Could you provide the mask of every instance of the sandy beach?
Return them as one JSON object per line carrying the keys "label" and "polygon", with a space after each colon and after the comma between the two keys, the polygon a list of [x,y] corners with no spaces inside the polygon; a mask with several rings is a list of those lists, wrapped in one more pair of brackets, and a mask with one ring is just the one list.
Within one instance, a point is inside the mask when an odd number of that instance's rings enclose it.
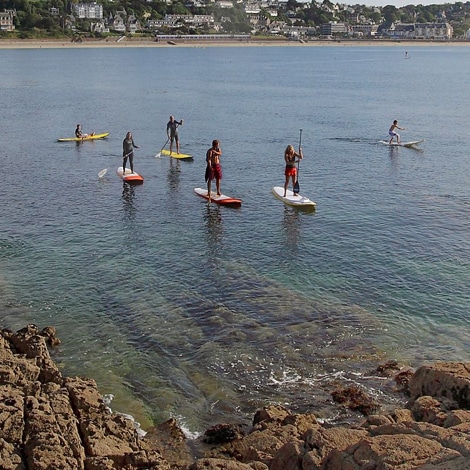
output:
{"label": "sandy beach", "polygon": [[302,41],[283,39],[261,39],[251,38],[247,40],[222,39],[204,39],[200,40],[190,39],[174,39],[170,41],[164,40],[156,41],[151,38],[126,38],[119,40],[114,38],[100,39],[83,39],[81,43],[72,42],[68,39],[0,39],[0,49],[28,49],[51,48],[94,48],[137,47],[141,48],[148,47],[265,47],[275,46],[296,47],[305,47],[334,46],[338,47],[379,46],[408,47],[423,46],[470,46],[470,41],[458,41],[392,40],[315,40]]}

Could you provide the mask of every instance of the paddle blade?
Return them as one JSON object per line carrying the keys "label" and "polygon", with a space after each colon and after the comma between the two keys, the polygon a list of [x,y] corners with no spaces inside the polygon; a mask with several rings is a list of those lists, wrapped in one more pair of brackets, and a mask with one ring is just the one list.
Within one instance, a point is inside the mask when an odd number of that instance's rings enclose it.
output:
{"label": "paddle blade", "polygon": [[294,185],[293,189],[293,193],[296,194],[298,194],[300,191],[299,183],[298,180],[297,180]]}
{"label": "paddle blade", "polygon": [[206,166],[205,177],[205,181],[208,182],[211,177],[211,168],[208,164],[208,166]]}
{"label": "paddle blade", "polygon": [[155,156],[155,158],[160,158],[161,156],[161,152],[158,152]]}
{"label": "paddle blade", "polygon": [[100,179],[104,177],[107,172],[107,169],[105,169],[101,170],[98,174],[98,176]]}

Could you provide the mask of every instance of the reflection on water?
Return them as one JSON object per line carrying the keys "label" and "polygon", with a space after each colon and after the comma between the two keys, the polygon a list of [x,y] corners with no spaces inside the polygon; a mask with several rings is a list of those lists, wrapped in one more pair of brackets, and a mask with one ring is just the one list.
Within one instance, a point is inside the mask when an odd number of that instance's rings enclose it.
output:
{"label": "reflection on water", "polygon": [[170,164],[167,176],[170,191],[175,191],[179,189],[180,182],[181,162],[173,158],[169,158]]}
{"label": "reflection on water", "polygon": [[399,150],[398,146],[390,146],[389,149],[389,158],[394,159],[398,156],[398,152]]}
{"label": "reflection on water", "polygon": [[123,185],[122,197],[124,213],[127,220],[134,220],[136,212],[134,203],[135,195],[135,188],[134,186],[124,182]]}
{"label": "reflection on water", "polygon": [[284,211],[283,224],[283,229],[285,236],[285,246],[287,250],[290,254],[295,254],[297,251],[300,238],[301,220],[300,222],[299,211],[296,210],[285,205]]}
{"label": "reflection on water", "polygon": [[205,207],[204,216],[204,221],[206,226],[207,234],[208,256],[208,260],[215,264],[216,261],[219,257],[224,245],[223,244],[224,235],[223,230],[223,220],[220,207],[216,204],[212,203],[207,203]]}

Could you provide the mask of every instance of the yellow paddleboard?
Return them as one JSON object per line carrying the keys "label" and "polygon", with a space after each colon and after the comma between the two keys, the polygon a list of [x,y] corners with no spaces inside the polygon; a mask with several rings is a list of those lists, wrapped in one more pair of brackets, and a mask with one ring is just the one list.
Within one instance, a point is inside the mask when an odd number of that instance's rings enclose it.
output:
{"label": "yellow paddleboard", "polygon": [[193,157],[192,155],[188,154],[172,152],[171,155],[169,150],[164,149],[164,150],[161,151],[161,155],[168,156],[178,159],[192,159]]}
{"label": "yellow paddleboard", "polygon": [[106,137],[110,134],[108,133],[103,133],[99,134],[89,134],[88,136],[80,138],[75,137],[63,138],[59,138],[58,140],[59,142],[76,141],[86,141],[90,140],[101,139]]}

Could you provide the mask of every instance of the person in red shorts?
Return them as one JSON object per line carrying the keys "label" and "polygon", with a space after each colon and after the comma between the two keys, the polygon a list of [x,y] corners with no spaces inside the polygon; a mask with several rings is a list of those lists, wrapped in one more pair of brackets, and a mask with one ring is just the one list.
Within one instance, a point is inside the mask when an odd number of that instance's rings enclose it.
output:
{"label": "person in red shorts", "polygon": [[[299,153],[297,153],[292,145],[288,145],[285,150],[284,157],[286,163],[285,172],[284,197],[286,197],[286,193],[290,177],[292,180],[292,185],[294,186],[296,181],[297,173],[297,169],[295,163],[303,158],[302,150],[303,149],[299,148]],[[298,160],[295,159],[298,158]]]}
{"label": "person in red shorts", "polygon": [[208,193],[209,199],[211,194],[211,183],[214,178],[216,182],[217,195],[220,196],[221,194],[220,186],[220,182],[222,178],[222,170],[220,162],[220,157],[222,153],[220,149],[220,144],[218,140],[213,140],[211,148],[207,150],[206,156],[206,160],[207,164],[205,178],[207,182]]}

